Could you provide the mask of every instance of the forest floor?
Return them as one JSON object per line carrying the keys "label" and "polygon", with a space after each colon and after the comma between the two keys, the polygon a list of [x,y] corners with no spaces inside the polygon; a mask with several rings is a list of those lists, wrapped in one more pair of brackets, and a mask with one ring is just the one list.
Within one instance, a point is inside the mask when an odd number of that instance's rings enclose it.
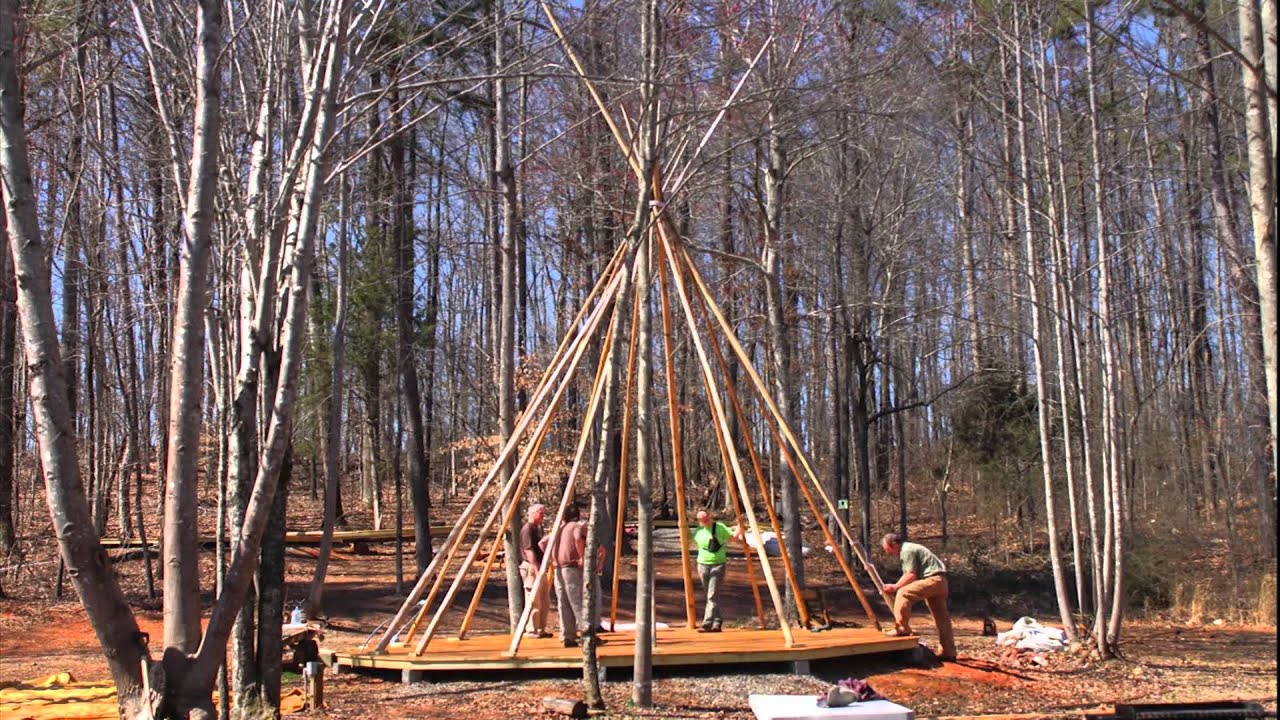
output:
{"label": "forest floor", "polygon": [[[960,659],[953,664],[894,655],[866,656],[813,666],[813,675],[784,674],[779,667],[761,673],[737,667],[679,673],[658,667],[653,695],[657,706],[643,711],[629,706],[630,678],[613,671],[603,688],[612,717],[749,719],[748,694],[817,694],[840,677],[862,677],[887,698],[914,709],[918,717],[1029,714],[1070,718],[1108,709],[1115,703],[1184,702],[1219,700],[1255,701],[1274,710],[1277,691],[1275,627],[1176,623],[1137,619],[1126,623],[1122,659],[1099,663],[1082,653],[1047,655],[1043,667],[1010,657],[980,634],[983,616],[991,615],[1003,631],[1021,614],[1033,614],[1040,603],[1028,601],[1022,613],[983,596],[983,582],[960,575],[953,598]],[[326,696],[329,718],[404,717],[477,720],[559,717],[542,708],[543,696],[580,697],[580,681],[571,674],[459,676],[402,686],[397,678],[345,674],[327,677]],[[106,678],[106,668],[95,637],[75,600],[36,601],[0,600],[0,683],[68,671],[81,681]],[[326,588],[327,629],[323,647],[350,647],[362,643],[395,611],[404,594],[395,591],[394,554],[390,545],[376,545],[359,553],[337,548]],[[476,620],[477,631],[500,631],[506,624],[505,585],[496,572]],[[288,598],[304,596],[314,563],[315,549],[297,546],[288,552]],[[678,557],[666,556],[658,562],[658,608],[681,606]],[[740,571],[730,577],[725,614],[746,623],[754,603]],[[817,552],[806,564],[809,582],[839,587],[845,583],[832,558]],[[851,591],[828,593],[833,617],[848,622],[866,621]],[[159,600],[136,602],[143,630],[160,638]],[[141,597],[141,563],[135,559],[116,564],[131,597]],[[916,628],[930,645],[937,639],[926,612]],[[624,572],[622,598],[633,597],[634,585]],[[302,684],[297,674],[287,674],[285,688]],[[1054,624],[1041,607],[1041,621]],[[405,565],[412,568],[412,555],[405,555]]]}

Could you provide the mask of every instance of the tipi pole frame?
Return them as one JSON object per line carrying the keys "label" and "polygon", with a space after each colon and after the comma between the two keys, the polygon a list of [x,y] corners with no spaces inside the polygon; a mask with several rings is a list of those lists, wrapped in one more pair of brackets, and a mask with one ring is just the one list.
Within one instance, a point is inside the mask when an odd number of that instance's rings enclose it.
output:
{"label": "tipi pole frame", "polygon": [[[516,487],[514,498],[517,502],[523,490],[535,457],[566,391],[572,380],[573,373],[585,352],[590,335],[598,329],[601,316],[596,314],[594,324],[584,329],[583,340],[574,349],[570,366],[563,373],[550,376],[551,381],[558,379],[558,385],[547,412],[540,417],[535,429],[535,443],[520,455],[516,466],[503,484],[501,490],[464,562],[459,567],[444,600],[429,623],[426,635],[417,645],[416,654],[421,654],[438,628],[439,621],[451,606],[460,583],[469,571],[498,513],[513,499],[512,492]],[[402,639],[405,646],[411,640],[443,584],[448,564],[461,546],[462,537],[449,548],[449,556],[437,574],[426,601]],[[515,503],[507,511],[508,516],[514,511]]]}
{"label": "tipi pole frame", "polygon": [[[744,523],[738,494],[732,475],[731,465],[728,456],[729,444],[717,430],[714,434],[721,457],[722,465],[726,476],[725,483],[738,527],[742,527]],[[749,584],[751,588],[756,606],[758,622],[762,630],[768,626],[764,609],[749,549],[744,555]],[[658,263],[659,271],[660,289],[664,306],[669,304],[667,270],[665,263]],[[713,389],[705,384],[706,376],[702,375],[706,392],[713,392]],[[680,530],[683,535],[688,530],[682,525]]]}
{"label": "tipi pole frame", "polygon": [[[587,328],[583,327],[571,337],[567,335],[556,355],[557,359],[543,378],[528,406],[472,499],[464,509],[458,521],[443,543],[442,549],[457,544],[471,523],[481,499],[518,446],[520,440],[542,403],[550,392],[548,378],[561,370],[568,360],[567,349],[581,342]],[[377,654],[385,651],[419,600],[436,571],[440,569],[442,553],[437,553],[420,577],[381,637],[373,652]],[[616,292],[620,276],[617,272],[617,264],[625,254],[620,247],[606,272],[595,287],[600,288],[608,277],[608,283],[601,295],[606,296]],[[592,325],[591,317],[596,325],[606,303],[603,297],[588,316],[588,325]],[[579,317],[585,312],[590,303],[586,302],[580,310]]]}
{"label": "tipi pole frame", "polygon": [[[434,635],[440,621],[451,606],[457,591],[482,545],[484,537],[505,506],[510,505],[506,510],[507,522],[513,514],[516,503],[509,502],[513,499],[518,502],[519,494],[524,488],[529,475],[527,469],[532,467],[536,452],[540,447],[540,443],[521,456],[504,492],[492,509],[477,539],[430,624],[415,649],[415,654],[421,655]],[[584,341],[575,350],[572,366],[562,377],[549,409],[539,421],[537,432],[541,435],[550,424],[573,378],[573,372],[589,344]],[[513,632],[517,638],[521,636],[532,609],[531,603],[526,603],[519,622]],[[602,299],[602,308],[611,305],[616,307],[617,289],[611,296]],[[588,332],[594,334],[599,328],[602,315],[597,315],[594,322],[588,327]],[[576,462],[566,487],[567,491],[573,484],[573,472],[578,467]],[[518,489],[512,499],[511,489],[519,477]],[[610,328],[616,321],[616,313],[611,316]],[[610,332],[604,341],[608,348],[611,337]],[[535,580],[534,586],[539,587],[540,577]],[[596,383],[600,382],[600,373],[598,369]],[[515,561],[508,557],[507,562]]]}
{"label": "tipi pole frame", "polygon": [[[661,216],[658,225],[659,235],[689,327],[694,347],[708,383],[714,385],[714,378],[697,327],[683,280],[680,274],[673,245],[675,241],[670,236],[675,234],[673,229],[669,227],[670,219],[660,207]],[[762,545],[758,543],[756,549],[775,608],[785,645],[789,647],[794,647],[794,639],[786,615],[783,601],[770,568],[768,557]],[[725,437],[730,437],[721,401],[717,392],[708,394],[712,402],[713,414]],[[736,481],[744,497],[749,497],[741,468],[735,453],[728,453]],[[751,529],[759,538],[759,525],[749,502],[744,507]]]}
{"label": "tipi pole frame", "polygon": [[[802,627],[810,627],[810,618],[802,598],[802,592],[783,541],[783,533],[773,505],[773,498],[769,491],[758,456],[752,443],[749,428],[736,389],[728,381],[728,366],[709,321],[706,317],[705,304],[695,303],[699,318],[708,324],[707,337],[722,373],[726,379],[725,387],[737,420],[746,440],[747,448],[754,474],[772,527],[779,540],[778,545],[786,576],[796,599],[796,607]],[[757,542],[762,542],[761,538],[757,535]]]}
{"label": "tipi pole frame", "polygon": [[[613,332],[606,332],[600,359],[587,410],[583,418],[578,444],[556,515],[552,524],[547,550],[542,559],[539,570],[534,581],[534,586],[539,587],[546,577],[562,525],[569,500],[574,495],[574,487],[591,433],[588,430],[600,409],[604,383],[604,369],[609,360],[608,356],[612,349]],[[510,657],[516,657],[524,634],[523,629],[526,625],[532,612],[532,603],[526,603],[517,626],[518,632],[513,632],[511,642],[506,654]],[[616,311],[611,319],[611,326],[618,321]],[[584,582],[590,582],[591,578],[584,578]],[[563,628],[562,632],[568,633],[568,628]],[[580,624],[582,619],[574,617]]]}
{"label": "tipi pole frame", "polygon": [[676,492],[678,533],[687,627],[693,628],[695,624],[695,612],[688,532],[689,528],[685,503],[686,499],[681,429],[673,363],[674,353],[674,343],[672,335],[672,318],[667,288],[666,265],[658,262],[662,318],[664,367],[668,399],[668,414],[670,429],[672,464]]}
{"label": "tipi pole frame", "polygon": [[[739,495],[732,472],[731,463],[728,456],[729,451],[729,444],[717,429],[713,434],[717,442],[725,475],[725,483],[729,497],[729,501],[733,508],[735,521],[740,529],[747,525],[743,517]],[[756,581],[755,568],[751,559],[750,545],[744,545],[744,559],[756,606],[758,622],[762,630],[768,628],[762,599]],[[762,572],[769,572],[769,568],[762,568]]]}
{"label": "tipi pole frame", "polygon": [[615,533],[610,621],[610,629],[616,627],[620,585],[623,539],[625,530],[626,504],[628,489],[628,459],[630,440],[630,430],[633,405],[633,388],[636,363],[637,331],[640,310],[638,302],[632,302],[632,315],[628,356],[628,365],[623,402],[623,414],[621,443],[618,463],[619,481]]}
{"label": "tipi pole frame", "polygon": [[[697,270],[687,252],[683,251],[684,260],[694,281],[734,352],[752,380],[757,395],[777,421],[780,432],[792,448],[811,482],[833,517],[845,538],[853,546],[855,542],[850,531],[839,515],[825,490],[817,479],[803,449],[794,436],[786,419],[782,418],[779,410],[767,391],[762,380],[751,363],[749,358]],[[876,587],[888,606],[892,609],[892,601],[884,591],[882,584]],[[865,569],[871,567],[870,560],[859,550],[857,554]]]}

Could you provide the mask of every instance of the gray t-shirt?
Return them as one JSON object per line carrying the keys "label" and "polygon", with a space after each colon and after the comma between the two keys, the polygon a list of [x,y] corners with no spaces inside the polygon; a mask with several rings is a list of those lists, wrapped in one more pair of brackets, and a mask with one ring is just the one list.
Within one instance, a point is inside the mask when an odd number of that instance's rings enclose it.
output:
{"label": "gray t-shirt", "polygon": [[910,542],[902,542],[900,550],[900,555],[903,573],[914,573],[919,580],[936,575],[946,573],[946,565],[928,549],[921,545]]}

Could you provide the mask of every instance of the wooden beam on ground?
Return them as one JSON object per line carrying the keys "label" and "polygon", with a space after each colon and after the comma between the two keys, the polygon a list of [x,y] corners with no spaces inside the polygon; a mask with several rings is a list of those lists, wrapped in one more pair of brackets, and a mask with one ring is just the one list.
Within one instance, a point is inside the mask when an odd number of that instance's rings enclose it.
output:
{"label": "wooden beam on ground", "polygon": [[[870,628],[840,628],[805,635],[803,641],[786,647],[776,630],[726,628],[721,634],[708,635],[683,628],[659,629],[653,657],[653,665],[695,667],[723,664],[768,663],[826,659],[876,653],[899,652],[916,648],[919,637],[890,637]],[[321,653],[343,670],[355,667],[388,670],[454,671],[463,670],[475,673],[555,669],[581,669],[581,648],[564,648],[557,638],[540,639],[528,638],[525,642],[528,651],[517,657],[506,653],[508,635],[475,635],[465,641],[437,644],[430,653],[419,656],[397,645],[389,653],[374,654],[327,650]],[[600,665],[612,668],[631,668],[634,655],[634,633],[611,632],[602,634],[609,642],[597,649]]]}

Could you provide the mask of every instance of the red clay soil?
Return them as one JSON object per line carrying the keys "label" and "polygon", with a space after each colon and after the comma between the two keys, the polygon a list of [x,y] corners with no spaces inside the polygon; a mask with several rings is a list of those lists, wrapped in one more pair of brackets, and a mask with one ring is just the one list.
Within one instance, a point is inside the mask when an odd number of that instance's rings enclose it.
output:
{"label": "red clay soil", "polygon": [[[863,657],[816,669],[820,677],[730,672],[669,676],[660,671],[655,690],[656,709],[643,711],[628,707],[630,681],[611,677],[604,690],[615,717],[749,718],[748,693],[816,693],[839,677],[864,677],[883,694],[914,709],[919,717],[1001,713],[1080,713],[1109,703],[1237,699],[1273,702],[1276,694],[1275,628],[1192,626],[1132,623],[1127,627],[1126,660],[1098,664],[1082,654],[1048,656],[1047,666],[1028,669],[1008,666],[990,638],[980,637],[980,618],[961,617],[956,620],[960,663],[915,662],[900,656]],[[344,675],[327,678],[329,718],[411,717],[476,720],[554,716],[541,707],[542,696],[578,697],[581,683],[571,676],[531,679],[515,677],[459,678],[407,686],[374,677]],[[67,670],[83,681],[107,677],[95,636],[77,603],[0,600],[0,681],[21,680]],[[362,555],[340,549],[331,566],[325,606],[330,622],[324,646],[354,645],[364,641],[395,611],[404,594],[395,592],[394,554],[383,544]],[[658,567],[659,614],[664,621],[682,623],[682,596],[678,559],[661,558]],[[754,602],[739,559],[731,572],[726,605],[730,624],[753,623]],[[503,574],[494,573],[476,622],[477,631],[501,631],[507,623]],[[304,595],[313,563],[313,550],[290,549],[286,590],[291,603]],[[828,592],[833,617],[843,622],[868,623],[851,590]],[[843,578],[828,557],[807,564],[811,583],[840,587]],[[630,566],[625,572],[619,621],[629,620],[633,587]],[[161,637],[159,612],[142,609],[138,621],[153,638]],[[127,580],[137,582],[140,564],[135,560],[117,564]],[[926,612],[916,629],[929,641],[934,637]],[[405,554],[404,564],[411,572],[413,555]],[[1004,630],[1014,618],[997,618]],[[473,582],[461,595],[470,598]],[[301,684],[295,676],[285,683]]]}

